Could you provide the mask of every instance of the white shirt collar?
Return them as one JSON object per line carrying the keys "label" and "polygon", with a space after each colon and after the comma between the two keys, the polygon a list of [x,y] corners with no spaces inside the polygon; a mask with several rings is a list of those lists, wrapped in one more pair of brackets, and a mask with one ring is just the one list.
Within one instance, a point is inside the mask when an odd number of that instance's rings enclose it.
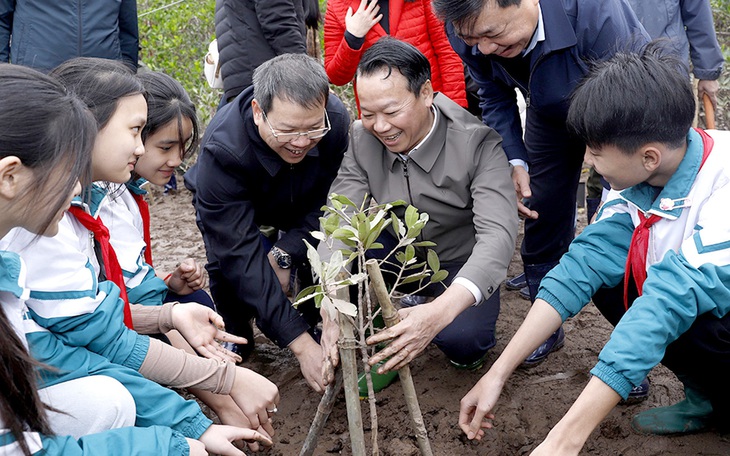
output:
{"label": "white shirt collar", "polygon": [[419,147],[425,143],[433,133],[436,127],[438,121],[439,115],[439,111],[433,103],[431,109],[434,115],[433,122],[429,131],[427,135],[414,147],[408,152],[404,154],[398,154],[398,157],[402,160],[407,160],[409,156],[417,151]]}
{"label": "white shirt collar", "polygon": [[525,56],[535,48],[538,43],[545,40],[545,33],[542,13],[541,8],[538,2],[538,21],[536,30],[527,48],[523,51],[522,55]]}

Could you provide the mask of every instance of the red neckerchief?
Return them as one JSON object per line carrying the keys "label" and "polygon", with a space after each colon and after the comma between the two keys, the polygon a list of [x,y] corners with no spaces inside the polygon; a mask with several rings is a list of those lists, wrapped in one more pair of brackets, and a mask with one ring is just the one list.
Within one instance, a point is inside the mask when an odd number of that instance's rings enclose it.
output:
{"label": "red neckerchief", "polygon": [[95,238],[99,243],[102,256],[103,266],[107,279],[115,283],[120,289],[120,296],[124,302],[123,315],[124,313],[124,323],[129,329],[133,329],[131,312],[122,270],[114,250],[110,243],[110,237],[109,230],[104,225],[101,220],[93,217],[78,206],[72,206],[68,211],[76,217],[83,226],[93,233]]}
{"label": "red neckerchief", "polygon": [[[653,214],[647,218],[642,212],[638,213],[641,221],[635,229],[633,233],[629,248],[625,270],[624,283],[624,301],[625,309],[628,310],[629,304],[628,294],[630,278],[633,278],[637,288],[638,296],[642,296],[643,285],[646,279],[646,260],[651,226],[661,219],[659,215]],[[701,136],[703,143],[703,157],[701,162],[700,169],[704,164],[710,153],[714,144],[714,140],[701,129],[695,129]]]}
{"label": "red neckerchief", "polygon": [[150,220],[149,207],[143,195],[135,193],[130,191],[135,201],[137,202],[143,223],[143,235],[146,246],[144,254],[146,263],[153,268],[150,230]]}

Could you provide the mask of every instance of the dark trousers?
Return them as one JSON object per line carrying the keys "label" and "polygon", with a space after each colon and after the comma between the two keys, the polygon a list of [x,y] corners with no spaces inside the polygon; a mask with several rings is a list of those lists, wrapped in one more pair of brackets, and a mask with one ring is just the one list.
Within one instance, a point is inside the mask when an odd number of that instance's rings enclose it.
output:
{"label": "dark trousers", "polygon": [[[460,364],[469,364],[482,358],[495,344],[495,327],[500,308],[500,297],[498,289],[489,298],[477,306],[469,307],[454,319],[449,325],[436,335],[433,341],[450,360]],[[450,285],[463,265],[461,262],[443,262],[440,267],[450,273],[443,283],[432,284],[417,294],[426,296],[437,297]],[[380,259],[396,245],[395,238],[389,233],[385,232],[378,239],[386,248],[368,251],[368,257]],[[395,276],[384,268],[383,275],[387,284],[392,285]],[[417,288],[416,284],[408,284],[397,291],[410,292]]]}
{"label": "dark trousers", "polygon": [[529,118],[535,114],[528,109],[528,119],[525,132],[525,141],[530,162],[530,185],[533,195],[525,202],[529,208],[538,212],[539,216],[536,220],[529,219],[525,221],[525,233],[521,248],[521,253],[530,292],[533,301],[540,282],[544,276],[559,260],[567,250],[574,237],[576,214],[576,196],[585,149],[585,145],[579,141],[570,139],[567,132],[537,128]]}
{"label": "dark trousers", "polygon": [[[699,316],[686,332],[668,346],[661,362],[674,373],[683,383],[700,390],[710,397],[716,415],[723,417],[725,422],[730,415],[730,395],[728,383],[730,376],[730,314],[722,318],[707,313]],[[593,298],[593,303],[614,327],[625,313],[623,298],[623,283],[616,287],[600,289]],[[635,292],[629,298],[631,302],[637,297]]]}

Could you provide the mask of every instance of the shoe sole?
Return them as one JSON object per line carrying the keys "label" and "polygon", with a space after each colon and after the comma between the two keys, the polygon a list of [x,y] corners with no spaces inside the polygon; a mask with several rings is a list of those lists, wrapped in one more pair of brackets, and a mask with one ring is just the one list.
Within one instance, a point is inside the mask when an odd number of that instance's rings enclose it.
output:
{"label": "shoe sole", "polygon": [[619,405],[633,405],[638,404],[647,400],[648,398],[648,394],[644,396],[634,397],[628,397],[627,399],[619,401]]}
{"label": "shoe sole", "polygon": [[548,359],[549,355],[559,350],[564,346],[565,340],[563,340],[554,345],[550,351],[542,358],[536,361],[532,362],[523,361],[520,366],[525,368],[529,368],[537,366],[542,363]]}

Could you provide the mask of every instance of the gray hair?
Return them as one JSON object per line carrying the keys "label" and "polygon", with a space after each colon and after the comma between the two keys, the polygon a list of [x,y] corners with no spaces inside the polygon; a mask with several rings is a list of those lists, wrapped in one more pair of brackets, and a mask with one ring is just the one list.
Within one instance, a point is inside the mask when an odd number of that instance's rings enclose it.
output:
{"label": "gray hair", "polygon": [[490,2],[495,2],[499,8],[506,8],[510,6],[519,6],[522,0],[432,0],[432,6],[435,13],[443,22],[453,24],[456,30],[461,32],[470,31],[474,26],[484,7]]}
{"label": "gray hair", "polygon": [[264,111],[268,112],[271,108],[275,97],[295,103],[307,108],[312,108],[321,103],[326,103],[329,91],[329,81],[322,64],[318,61],[304,54],[284,54],[273,58],[262,64],[253,72],[254,97]]}

